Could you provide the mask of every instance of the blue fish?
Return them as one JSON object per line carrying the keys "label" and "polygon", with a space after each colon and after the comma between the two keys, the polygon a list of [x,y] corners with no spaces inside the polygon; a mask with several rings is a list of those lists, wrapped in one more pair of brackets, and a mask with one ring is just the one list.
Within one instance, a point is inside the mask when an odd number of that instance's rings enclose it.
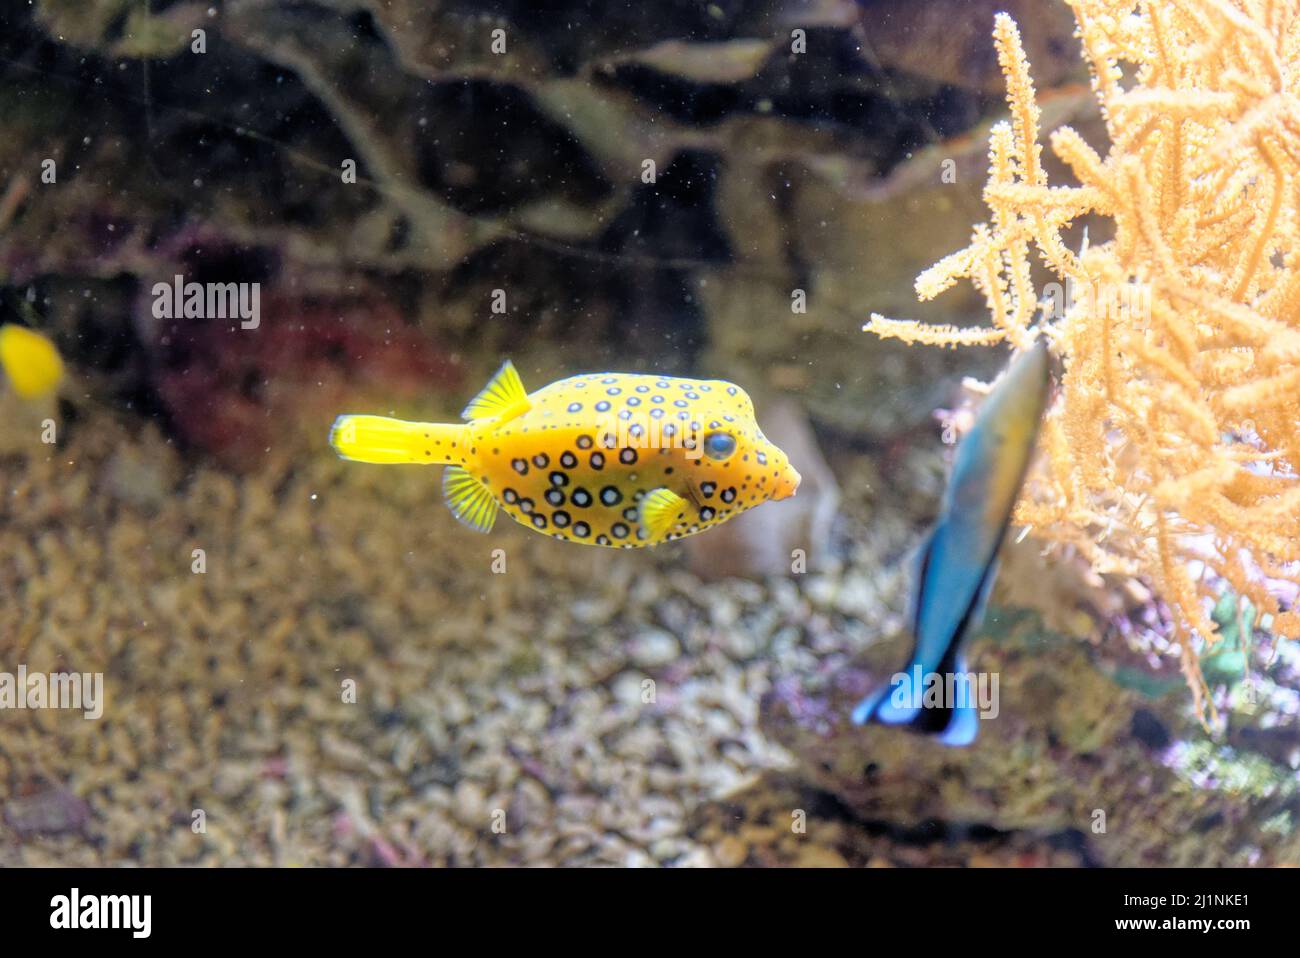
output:
{"label": "blue fish", "polygon": [[1050,386],[1049,352],[1042,339],[1015,359],[980,408],[975,423],[959,445],[940,513],[920,551],[912,599],[913,657],[906,670],[886,686],[863,699],[851,714],[856,725],[873,719],[888,725],[903,725],[932,734],[948,745],[968,745],[976,739],[979,717],[969,694],[939,707],[924,707],[917,682],[934,673],[944,677],[967,672],[964,644],[980,625],[996,573],[997,555],[1030,461]]}

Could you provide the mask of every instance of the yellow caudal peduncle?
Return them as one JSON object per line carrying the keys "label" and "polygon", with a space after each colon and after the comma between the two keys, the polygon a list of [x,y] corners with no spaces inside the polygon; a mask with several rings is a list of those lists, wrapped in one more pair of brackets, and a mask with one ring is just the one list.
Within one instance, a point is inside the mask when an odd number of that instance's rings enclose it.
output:
{"label": "yellow caudal peduncle", "polygon": [[415,463],[432,465],[462,462],[467,454],[468,427],[464,425],[414,422],[370,415],[341,415],[335,421],[330,434],[330,444],[342,458],[368,463],[389,464]]}

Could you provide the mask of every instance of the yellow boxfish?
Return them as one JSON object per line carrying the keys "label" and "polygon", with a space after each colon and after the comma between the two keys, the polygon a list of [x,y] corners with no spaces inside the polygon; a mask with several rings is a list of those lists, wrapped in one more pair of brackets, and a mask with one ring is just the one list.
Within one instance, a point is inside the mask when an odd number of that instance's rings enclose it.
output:
{"label": "yellow boxfish", "polygon": [[720,380],[690,380],[665,376],[607,373],[571,376],[528,395],[509,360],[463,411],[464,424],[421,423],[368,415],[338,416],[329,435],[332,447],[345,459],[374,463],[445,464],[442,486],[445,500],[456,517],[476,530],[490,531],[501,508],[521,524],[563,540],[621,548],[651,545],[700,532],[764,502],[793,496],[801,478],[783,452],[766,439],[756,423],[752,401],[742,388]]}

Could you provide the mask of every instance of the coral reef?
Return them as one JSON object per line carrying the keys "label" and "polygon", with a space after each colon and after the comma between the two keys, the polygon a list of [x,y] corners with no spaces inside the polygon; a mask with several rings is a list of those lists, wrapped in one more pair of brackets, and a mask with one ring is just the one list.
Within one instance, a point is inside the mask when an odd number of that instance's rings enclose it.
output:
{"label": "coral reef", "polygon": [[[993,219],[976,227],[970,245],[938,262],[916,280],[917,294],[928,300],[966,277],[986,296],[991,325],[959,328],[872,317],[867,329],[883,336],[943,345],[1009,343],[1018,348],[1045,334],[1064,361],[1060,395],[1045,422],[1043,467],[1032,476],[1015,518],[1038,536],[1082,554],[1099,573],[1144,576],[1174,611],[1178,648],[1198,712],[1216,712],[1199,664],[1200,642],[1214,644],[1220,631],[1208,614],[1225,584],[1254,604],[1277,636],[1300,634],[1300,475],[1300,260],[1293,194],[1300,179],[1300,21],[1293,6],[1257,0],[1195,0],[1174,4],[1071,0],[1111,146],[1103,157],[1068,125],[1051,135],[1052,148],[1077,177],[1078,185],[1050,186],[1038,144],[1040,115],[1018,29],[1010,16],[998,16],[994,34],[1012,117],[994,128],[990,141],[991,172],[985,194]],[[1087,213],[1108,219],[1113,236],[1073,252],[1064,232]],[[1035,250],[1057,284],[1057,295],[1035,280],[1031,255]]]}

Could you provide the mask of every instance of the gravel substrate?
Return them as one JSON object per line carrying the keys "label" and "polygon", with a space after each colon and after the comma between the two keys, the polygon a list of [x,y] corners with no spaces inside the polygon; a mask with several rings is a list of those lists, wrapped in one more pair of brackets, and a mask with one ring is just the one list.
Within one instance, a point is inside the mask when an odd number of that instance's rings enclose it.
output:
{"label": "gravel substrate", "polygon": [[[904,551],[910,530],[903,520],[872,519],[872,545],[840,549],[833,567],[766,581],[700,582],[675,548],[616,553],[558,543],[503,522],[489,537],[462,530],[439,502],[435,470],[352,467],[322,453],[283,461],[245,478],[204,467],[186,474],[177,455],[153,433],[129,434],[103,416],[91,416],[60,450],[0,460],[4,504],[0,533],[0,669],[104,671],[108,705],[97,722],[67,711],[0,711],[0,864],[760,864],[772,860],[840,864],[843,826],[790,828],[791,807],[770,853],[757,851],[766,836],[723,829],[709,815],[711,803],[753,803],[759,820],[774,815],[765,776],[793,765],[758,729],[758,703],[777,675],[832,667],[872,640],[889,614],[879,592],[898,588],[899,568],[876,557]],[[903,489],[933,488],[934,472],[923,464]],[[194,572],[195,550],[202,549],[206,572]]]}

